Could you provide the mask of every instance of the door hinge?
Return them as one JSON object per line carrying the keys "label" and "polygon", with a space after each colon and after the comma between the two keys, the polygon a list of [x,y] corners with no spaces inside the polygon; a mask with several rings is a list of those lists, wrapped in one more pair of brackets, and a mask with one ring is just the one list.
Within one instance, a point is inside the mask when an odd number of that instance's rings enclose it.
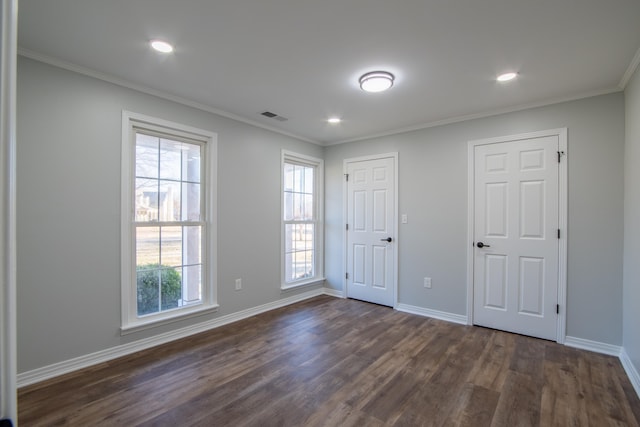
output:
{"label": "door hinge", "polygon": [[349,230],[349,226],[347,222],[346,227],[347,232]]}
{"label": "door hinge", "polygon": [[349,175],[350,174],[344,174],[345,175],[345,179],[348,183]]}
{"label": "door hinge", "polygon": [[563,154],[564,156],[564,151],[557,151],[558,158],[558,162],[559,164],[561,162],[561,158]]}
{"label": "door hinge", "polygon": [[560,239],[561,237],[561,233],[559,228],[557,231],[557,238]]}
{"label": "door hinge", "polygon": [[349,279],[349,273],[345,273],[345,278],[348,279]]}
{"label": "door hinge", "polygon": [[559,304],[557,304],[556,307],[556,314],[559,314]]}

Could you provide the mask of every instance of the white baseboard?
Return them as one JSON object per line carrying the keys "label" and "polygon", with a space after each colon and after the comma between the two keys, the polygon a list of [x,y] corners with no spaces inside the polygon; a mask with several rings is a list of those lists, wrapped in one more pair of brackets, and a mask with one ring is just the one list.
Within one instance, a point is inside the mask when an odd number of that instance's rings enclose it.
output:
{"label": "white baseboard", "polygon": [[614,345],[589,340],[570,336],[566,336],[565,339],[564,345],[576,348],[614,356],[618,357],[621,355],[622,347]]}
{"label": "white baseboard", "polygon": [[622,365],[626,372],[628,377],[634,388],[638,396],[640,397],[640,374],[630,359],[624,348],[623,347],[620,356],[620,360]]}
{"label": "white baseboard", "polygon": [[343,291],[337,290],[330,288],[326,288],[325,286],[324,290],[324,294],[335,297],[340,298],[346,298]]}
{"label": "white baseboard", "polygon": [[399,311],[437,319],[459,324],[467,325],[467,316],[434,310],[421,307],[415,306],[399,303],[395,308]]}
{"label": "white baseboard", "polygon": [[327,293],[325,288],[318,288],[300,294],[227,315],[204,322],[148,338],[110,348],[25,372],[17,374],[17,384],[18,388],[43,381],[84,368],[111,360],[153,347],[209,330],[268,311],[283,307],[292,304]]}

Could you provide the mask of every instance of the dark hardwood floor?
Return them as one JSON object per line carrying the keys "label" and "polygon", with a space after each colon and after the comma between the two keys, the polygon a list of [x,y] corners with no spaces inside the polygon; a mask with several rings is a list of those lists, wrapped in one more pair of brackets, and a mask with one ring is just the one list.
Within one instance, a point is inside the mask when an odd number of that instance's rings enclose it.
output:
{"label": "dark hardwood floor", "polygon": [[378,426],[636,426],[640,424],[640,402],[617,358],[561,346],[555,343],[477,327],[462,326],[400,312],[372,304],[323,296],[246,319],[214,330],[102,364],[19,390],[19,421],[21,426]]}

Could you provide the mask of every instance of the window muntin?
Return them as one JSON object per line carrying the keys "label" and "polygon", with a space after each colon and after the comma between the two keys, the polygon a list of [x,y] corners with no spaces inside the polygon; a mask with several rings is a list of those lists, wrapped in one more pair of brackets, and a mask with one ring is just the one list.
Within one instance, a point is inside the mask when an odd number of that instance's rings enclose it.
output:
{"label": "window muntin", "polygon": [[314,281],[322,277],[321,253],[322,249],[321,212],[320,204],[321,198],[321,191],[322,161],[290,153],[284,153],[282,168],[283,184],[282,182],[283,196],[282,214],[283,228],[283,288]]}
{"label": "window muntin", "polygon": [[213,253],[215,236],[215,155],[216,147],[215,134],[150,117],[123,112],[123,255],[122,332],[126,333],[216,308],[215,299],[215,258]]}

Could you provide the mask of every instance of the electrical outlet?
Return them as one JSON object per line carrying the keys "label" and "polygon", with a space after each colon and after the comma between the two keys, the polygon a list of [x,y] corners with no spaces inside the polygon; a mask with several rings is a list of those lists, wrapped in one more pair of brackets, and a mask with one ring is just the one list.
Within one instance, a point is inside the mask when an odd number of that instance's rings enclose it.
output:
{"label": "electrical outlet", "polygon": [[424,280],[424,287],[430,289],[432,286],[431,278],[427,277],[425,277]]}
{"label": "electrical outlet", "polygon": [[402,214],[401,216],[401,220],[402,224],[407,224],[408,222],[408,218],[407,214]]}
{"label": "electrical outlet", "polygon": [[242,279],[239,278],[235,280],[235,290],[241,290],[242,288]]}

